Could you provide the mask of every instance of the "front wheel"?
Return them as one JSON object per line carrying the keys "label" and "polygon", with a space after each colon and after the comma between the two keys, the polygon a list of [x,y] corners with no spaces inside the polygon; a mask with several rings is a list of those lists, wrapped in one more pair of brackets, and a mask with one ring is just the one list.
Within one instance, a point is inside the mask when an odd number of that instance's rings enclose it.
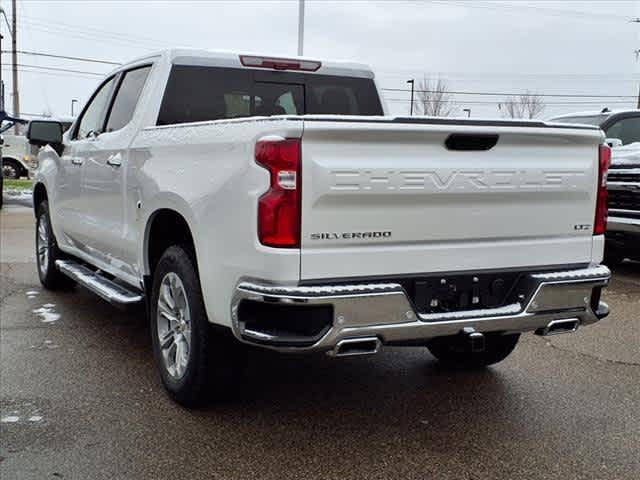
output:
{"label": "front wheel", "polygon": [[227,396],[238,383],[244,364],[244,351],[237,341],[224,330],[210,324],[207,317],[194,258],[187,247],[172,246],[165,251],[158,263],[154,273],[151,301],[151,332],[155,359],[165,388],[175,401],[185,406],[192,406],[203,403],[211,398],[218,399]]}
{"label": "front wheel", "polygon": [[454,368],[470,369],[471,368],[482,368],[500,362],[513,352],[519,340],[519,334],[514,334],[504,335],[496,333],[485,334],[485,348],[481,351],[473,351],[467,337],[461,335],[457,336],[436,338],[431,340],[427,343],[427,347],[433,356],[435,356],[443,365]]}
{"label": "front wheel", "polygon": [[39,278],[42,285],[49,290],[67,290],[72,288],[75,284],[71,279],[60,272],[55,265],[55,261],[62,258],[62,253],[59,249],[51,226],[48,203],[47,201],[43,201],[38,207],[37,211],[35,244],[36,250],[36,260]]}

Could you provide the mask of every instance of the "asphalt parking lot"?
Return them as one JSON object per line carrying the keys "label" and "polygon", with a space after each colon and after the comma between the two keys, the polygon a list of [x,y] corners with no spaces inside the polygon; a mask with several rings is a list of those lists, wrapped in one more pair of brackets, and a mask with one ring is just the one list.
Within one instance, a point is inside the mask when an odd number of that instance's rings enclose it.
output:
{"label": "asphalt parking lot", "polygon": [[640,264],[627,263],[618,268],[605,297],[613,312],[606,320],[574,334],[543,338],[526,334],[514,354],[501,364],[483,371],[455,373],[440,369],[424,348],[385,348],[378,356],[347,359],[281,356],[261,351],[252,352],[240,400],[189,412],[166,398],[153,364],[149,332],[141,315],[121,312],[81,288],[67,294],[43,291],[37,279],[33,248],[33,215],[27,207],[9,203],[0,214],[0,479],[293,478],[504,479],[640,479]]}

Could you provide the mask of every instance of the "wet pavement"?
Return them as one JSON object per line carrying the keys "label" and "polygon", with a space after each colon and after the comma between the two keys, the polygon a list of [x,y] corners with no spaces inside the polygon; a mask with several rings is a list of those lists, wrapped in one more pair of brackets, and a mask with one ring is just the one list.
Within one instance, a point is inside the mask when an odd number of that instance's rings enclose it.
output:
{"label": "wet pavement", "polygon": [[177,406],[165,396],[153,363],[149,331],[141,314],[124,313],[80,288],[67,294],[44,291],[37,280],[33,250],[33,213],[23,206],[9,205],[0,214],[0,479],[157,479],[161,478],[386,479],[640,479],[640,264],[627,263],[618,268],[605,298],[613,310],[610,318],[574,334],[543,338],[526,334],[510,358],[485,371],[455,373],[442,370],[424,348],[385,348],[377,356],[335,360],[324,356],[284,356],[252,350],[240,400],[190,411]]}

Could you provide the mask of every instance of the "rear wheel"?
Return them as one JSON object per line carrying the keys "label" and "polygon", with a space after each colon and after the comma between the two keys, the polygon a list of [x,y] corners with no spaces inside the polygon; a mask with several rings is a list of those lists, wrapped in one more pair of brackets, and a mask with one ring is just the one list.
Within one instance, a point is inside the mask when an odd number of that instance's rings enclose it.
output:
{"label": "rear wheel", "polygon": [[427,347],[433,356],[434,356],[444,365],[454,368],[468,369],[475,368],[480,368],[497,363],[505,359],[515,348],[519,339],[520,334],[515,334],[503,335],[494,333],[485,334],[485,348],[481,351],[473,351],[470,343],[467,337],[462,335],[449,337],[443,337],[432,339],[427,343]]}
{"label": "rear wheel", "polygon": [[73,288],[75,284],[71,279],[60,272],[54,263],[63,256],[57,245],[56,240],[51,225],[48,205],[48,201],[42,201],[38,207],[37,211],[35,244],[36,250],[36,262],[40,281],[45,288],[52,290],[65,290]]}
{"label": "rear wheel", "polygon": [[179,246],[171,246],[162,254],[154,273],[151,302],[151,331],[154,353],[163,384],[172,398],[179,403],[186,406],[201,404],[210,399],[225,398],[234,390],[244,366],[244,349],[225,329],[217,328],[208,322],[195,263],[189,249]]}

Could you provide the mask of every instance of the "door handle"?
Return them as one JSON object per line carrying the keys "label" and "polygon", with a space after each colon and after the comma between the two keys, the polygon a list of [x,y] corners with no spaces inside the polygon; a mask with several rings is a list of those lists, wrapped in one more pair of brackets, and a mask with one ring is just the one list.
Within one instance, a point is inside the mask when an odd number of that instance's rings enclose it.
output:
{"label": "door handle", "polygon": [[83,159],[79,158],[72,158],[71,161],[72,164],[75,165],[82,165],[83,163]]}
{"label": "door handle", "polygon": [[120,167],[122,163],[119,155],[116,155],[108,158],[106,163],[111,166],[114,167]]}

